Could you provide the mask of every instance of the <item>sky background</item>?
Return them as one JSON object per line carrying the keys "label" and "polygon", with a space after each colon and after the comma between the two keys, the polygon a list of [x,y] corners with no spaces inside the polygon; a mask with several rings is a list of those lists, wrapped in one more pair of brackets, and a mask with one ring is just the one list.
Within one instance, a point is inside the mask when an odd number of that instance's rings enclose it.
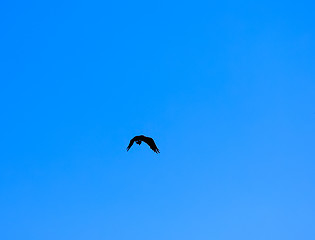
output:
{"label": "sky background", "polygon": [[[0,240],[84,240],[129,240],[194,239],[201,240],[261,239],[314,240],[315,232],[315,45],[315,1],[161,1],[4,1],[0,6]],[[127,154],[126,148],[131,138],[141,134],[153,137],[161,152],[158,156],[145,145],[134,145]]]}

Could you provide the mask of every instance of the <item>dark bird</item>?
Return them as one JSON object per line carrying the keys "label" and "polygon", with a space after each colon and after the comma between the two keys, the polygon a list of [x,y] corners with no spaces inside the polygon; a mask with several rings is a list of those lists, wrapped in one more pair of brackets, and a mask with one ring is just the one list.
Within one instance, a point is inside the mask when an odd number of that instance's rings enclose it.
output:
{"label": "dark bird", "polygon": [[147,137],[143,135],[138,135],[140,136],[136,136],[130,140],[130,142],[127,148],[127,151],[129,151],[129,150],[133,144],[135,142],[140,145],[142,141],[148,144],[149,146],[154,152],[159,153],[160,153],[160,152],[155,143],[153,139],[149,137]]}

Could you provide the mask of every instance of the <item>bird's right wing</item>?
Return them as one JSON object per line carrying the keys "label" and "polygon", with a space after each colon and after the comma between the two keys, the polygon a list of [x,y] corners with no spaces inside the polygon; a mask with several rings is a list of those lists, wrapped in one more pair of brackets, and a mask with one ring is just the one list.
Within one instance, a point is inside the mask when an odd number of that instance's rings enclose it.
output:
{"label": "bird's right wing", "polygon": [[129,150],[133,144],[135,140],[134,138],[132,139],[131,139],[129,144],[127,148],[127,151],[129,151]]}
{"label": "bird's right wing", "polygon": [[146,142],[153,151],[157,153],[161,153],[160,152],[155,143],[153,139],[152,138],[148,138],[147,137]]}

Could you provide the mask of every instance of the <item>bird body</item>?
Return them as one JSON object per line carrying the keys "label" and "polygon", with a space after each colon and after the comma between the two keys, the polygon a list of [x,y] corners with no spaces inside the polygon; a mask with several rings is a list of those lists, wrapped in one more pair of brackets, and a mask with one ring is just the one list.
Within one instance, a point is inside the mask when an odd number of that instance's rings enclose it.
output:
{"label": "bird body", "polygon": [[142,141],[148,144],[149,146],[154,152],[159,153],[160,153],[160,152],[155,143],[153,139],[149,137],[147,137],[143,135],[138,135],[140,136],[136,136],[130,140],[130,142],[127,148],[127,151],[129,151],[129,150],[133,144],[135,142],[140,145]]}

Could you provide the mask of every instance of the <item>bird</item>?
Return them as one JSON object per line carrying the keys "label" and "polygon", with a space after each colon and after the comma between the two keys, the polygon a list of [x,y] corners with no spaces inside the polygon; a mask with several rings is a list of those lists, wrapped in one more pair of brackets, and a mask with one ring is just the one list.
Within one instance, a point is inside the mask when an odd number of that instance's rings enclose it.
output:
{"label": "bird", "polygon": [[138,135],[140,136],[136,136],[130,140],[130,142],[127,148],[127,151],[129,151],[129,150],[135,141],[138,145],[140,145],[142,141],[148,144],[151,149],[156,153],[160,153],[159,149],[157,147],[154,141],[151,137],[147,137],[143,135]]}

